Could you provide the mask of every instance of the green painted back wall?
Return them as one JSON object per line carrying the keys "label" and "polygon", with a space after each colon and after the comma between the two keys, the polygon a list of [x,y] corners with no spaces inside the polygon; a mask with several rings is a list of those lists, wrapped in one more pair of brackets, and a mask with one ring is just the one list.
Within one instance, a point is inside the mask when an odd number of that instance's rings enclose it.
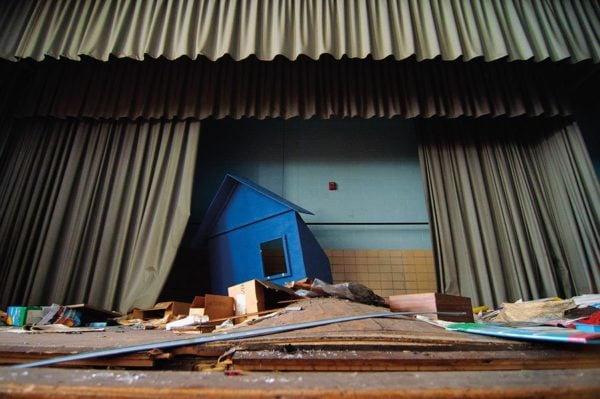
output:
{"label": "green painted back wall", "polygon": [[[230,173],[248,178],[291,201],[313,212],[315,216],[303,215],[305,222],[341,222],[345,223],[368,222],[428,222],[422,179],[419,166],[414,125],[412,121],[397,119],[388,120],[380,119],[285,120],[277,119],[260,120],[248,119],[236,120],[219,120],[203,121],[193,201],[191,223],[200,223],[204,213],[225,174]],[[309,226],[323,248],[370,249],[430,249],[431,243],[428,225],[422,226]],[[327,190],[329,181],[337,182],[337,191]]]}

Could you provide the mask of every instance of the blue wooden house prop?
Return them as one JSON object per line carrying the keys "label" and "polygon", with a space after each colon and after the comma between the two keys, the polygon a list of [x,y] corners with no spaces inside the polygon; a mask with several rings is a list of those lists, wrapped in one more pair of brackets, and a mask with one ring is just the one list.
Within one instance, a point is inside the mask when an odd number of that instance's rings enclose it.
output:
{"label": "blue wooden house prop", "polygon": [[227,287],[253,279],[268,280],[279,284],[308,277],[318,278],[328,282],[332,281],[331,271],[328,258],[300,216],[300,213],[313,214],[247,179],[227,174],[207,211],[200,230],[203,237],[207,240],[211,266],[211,288],[214,293],[227,294]]}

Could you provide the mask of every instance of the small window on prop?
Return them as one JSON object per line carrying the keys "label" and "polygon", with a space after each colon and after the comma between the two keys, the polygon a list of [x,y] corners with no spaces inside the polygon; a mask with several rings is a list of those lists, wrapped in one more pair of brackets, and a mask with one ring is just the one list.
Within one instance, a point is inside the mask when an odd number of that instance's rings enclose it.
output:
{"label": "small window on prop", "polygon": [[273,240],[267,241],[260,244],[264,276],[268,279],[280,277],[286,275],[288,271],[285,253],[285,245],[283,237]]}

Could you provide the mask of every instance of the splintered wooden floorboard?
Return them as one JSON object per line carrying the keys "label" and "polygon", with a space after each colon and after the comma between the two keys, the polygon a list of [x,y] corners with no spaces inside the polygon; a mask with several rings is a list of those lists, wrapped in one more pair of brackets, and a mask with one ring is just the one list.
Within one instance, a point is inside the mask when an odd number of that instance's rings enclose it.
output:
{"label": "splintered wooden floorboard", "polygon": [[447,398],[485,399],[508,398],[561,398],[594,399],[600,396],[600,369],[574,370],[533,370],[498,372],[481,371],[475,372],[386,372],[342,373],[338,372],[320,373],[245,373],[241,375],[229,376],[219,373],[151,371],[35,369],[14,371],[0,368],[0,398],[152,398],[156,397],[175,398],[202,398],[213,397],[237,399],[242,398],[314,398],[323,399],[346,398],[415,398],[424,399]]}
{"label": "splintered wooden floorboard", "polygon": [[[28,334],[20,333],[0,332],[0,364],[6,365],[29,362],[49,358],[102,349],[147,343],[168,341],[177,338],[171,332],[151,330],[147,331],[118,328],[112,328],[103,332],[89,332],[72,334],[58,333],[36,333]],[[159,352],[155,353],[146,351],[115,357],[106,357],[62,364],[63,367],[112,367],[151,368],[155,366],[157,360],[167,360],[172,357],[170,353]]]}
{"label": "splintered wooden floorboard", "polygon": [[86,351],[156,342],[168,341],[182,337],[176,335],[169,331],[161,330],[141,330],[119,327],[109,327],[107,331],[78,333],[22,333],[0,332],[0,352],[20,352],[75,353]]}
{"label": "splintered wooden floorboard", "polygon": [[579,353],[575,358],[572,353],[551,350],[539,351],[446,351],[439,352],[427,351],[407,351],[305,350],[299,350],[292,353],[281,351],[238,351],[232,358],[234,369],[257,371],[450,371],[543,369],[590,368],[600,368],[598,353]]}

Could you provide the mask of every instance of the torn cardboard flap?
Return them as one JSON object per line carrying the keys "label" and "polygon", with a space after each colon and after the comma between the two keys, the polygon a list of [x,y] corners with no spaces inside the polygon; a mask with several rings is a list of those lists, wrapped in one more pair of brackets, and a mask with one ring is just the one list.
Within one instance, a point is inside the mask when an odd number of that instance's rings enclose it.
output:
{"label": "torn cardboard flap", "polygon": [[189,315],[196,315],[203,316],[205,313],[205,296],[195,296],[191,304],[189,311]]}
{"label": "torn cardboard flap", "polygon": [[147,309],[133,309],[131,318],[144,320],[169,318],[170,319],[180,315],[188,315],[191,304],[183,302],[169,301],[171,302],[165,302],[157,303],[153,308]]}
{"label": "torn cardboard flap", "polygon": [[254,279],[232,286],[228,288],[228,293],[235,301],[235,315],[241,315],[259,312],[266,310],[275,309],[282,307],[283,302],[299,298],[292,289],[288,288],[266,281]]}
{"label": "torn cardboard flap", "polygon": [[208,316],[209,320],[224,319],[235,315],[234,308],[235,299],[229,296],[207,294],[204,296],[196,296],[193,301],[189,310],[189,315],[204,316]]}

